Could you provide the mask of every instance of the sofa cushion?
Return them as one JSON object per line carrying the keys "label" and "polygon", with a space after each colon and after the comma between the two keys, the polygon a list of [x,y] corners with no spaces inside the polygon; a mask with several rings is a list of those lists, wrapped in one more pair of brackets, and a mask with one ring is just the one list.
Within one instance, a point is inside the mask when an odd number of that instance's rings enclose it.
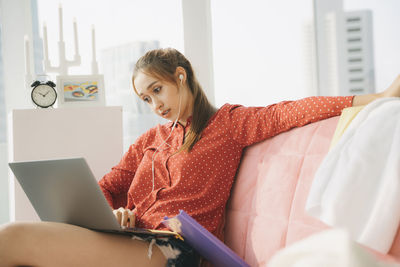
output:
{"label": "sofa cushion", "polygon": [[[269,260],[275,252],[297,241],[329,227],[305,213],[304,209],[309,190],[315,173],[319,165],[328,151],[339,117],[335,117],[294,129],[249,147],[245,150],[242,159],[232,191],[230,200],[227,205],[225,235],[225,243],[248,263],[252,266],[266,266]],[[398,233],[389,254],[400,261],[400,237]],[[381,258],[390,257],[373,252]]]}

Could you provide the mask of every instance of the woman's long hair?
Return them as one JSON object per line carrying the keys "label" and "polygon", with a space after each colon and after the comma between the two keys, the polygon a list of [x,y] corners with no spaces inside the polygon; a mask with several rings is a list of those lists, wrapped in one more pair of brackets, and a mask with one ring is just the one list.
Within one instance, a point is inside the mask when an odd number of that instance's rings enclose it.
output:
{"label": "woman's long hair", "polygon": [[216,110],[210,103],[196,78],[190,63],[185,57],[185,56],[175,49],[171,48],[166,48],[164,49],[157,49],[148,52],[138,60],[135,66],[132,79],[133,87],[136,93],[138,94],[136,87],[135,89],[134,80],[139,72],[155,77],[160,80],[164,80],[179,86],[175,76],[177,67],[181,67],[185,69],[187,77],[187,81],[188,87],[194,98],[194,102],[192,114],[192,120],[189,131],[186,133],[184,143],[178,152],[185,151],[190,152],[195,144],[201,137],[201,133]]}

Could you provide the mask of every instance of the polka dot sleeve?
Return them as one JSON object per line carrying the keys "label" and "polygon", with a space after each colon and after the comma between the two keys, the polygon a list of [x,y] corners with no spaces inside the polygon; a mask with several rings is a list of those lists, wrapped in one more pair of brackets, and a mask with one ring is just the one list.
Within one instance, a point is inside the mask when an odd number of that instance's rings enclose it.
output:
{"label": "polka dot sleeve", "polygon": [[310,97],[294,101],[285,101],[265,107],[245,107],[238,105],[230,106],[229,113],[225,122],[231,130],[232,138],[241,145],[247,146],[271,137],[295,127],[299,127],[309,123],[329,118],[330,117],[340,115],[343,109],[352,105],[353,96],[348,96],[344,97]]}
{"label": "polka dot sleeve", "polygon": [[146,134],[138,138],[138,140],[132,145],[130,147],[118,164],[112,168],[112,171],[107,174],[99,181],[99,185],[111,207],[115,209],[121,207],[125,207],[127,202],[127,193],[134,177],[136,171],[143,157],[143,146],[147,138]]}

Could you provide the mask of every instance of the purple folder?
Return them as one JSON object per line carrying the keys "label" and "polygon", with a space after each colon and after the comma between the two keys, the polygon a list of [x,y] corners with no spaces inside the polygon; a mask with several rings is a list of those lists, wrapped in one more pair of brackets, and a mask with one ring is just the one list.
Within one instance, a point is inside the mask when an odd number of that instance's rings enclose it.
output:
{"label": "purple folder", "polygon": [[198,253],[217,267],[221,267],[250,266],[245,262],[233,251],[190,216],[181,209],[180,212],[177,216],[171,218],[165,217],[163,223],[165,225],[173,231],[178,232],[188,244],[192,246]]}

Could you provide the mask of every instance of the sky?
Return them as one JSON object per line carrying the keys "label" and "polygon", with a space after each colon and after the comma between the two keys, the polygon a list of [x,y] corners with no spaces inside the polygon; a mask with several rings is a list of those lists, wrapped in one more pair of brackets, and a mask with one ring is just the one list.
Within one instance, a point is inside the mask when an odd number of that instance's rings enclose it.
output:
{"label": "sky", "polygon": [[[312,22],[312,0],[211,0],[215,96],[217,107],[227,102],[248,105],[265,105],[284,100],[297,99],[311,94],[307,78],[306,41],[305,36],[307,24]],[[70,69],[72,74],[86,74],[90,72],[91,48],[91,26],[95,25],[97,56],[98,60],[102,49],[134,41],[159,40],[162,47],[174,47],[184,53],[181,0],[149,0],[145,1],[133,0],[100,0],[96,1],[66,0],[61,1],[47,0],[38,0],[40,33],[46,20],[49,37],[50,57],[55,64],[57,60],[56,44],[58,40],[58,10],[60,1],[63,7],[65,40],[69,58],[73,57],[73,34],[72,29],[73,17],[77,19],[80,50],[82,61],[82,67]],[[400,0],[344,0],[344,10],[369,9],[373,10],[376,77],[377,92],[385,89],[400,71],[400,38],[397,25],[400,25],[400,17],[396,11],[400,10]]]}

